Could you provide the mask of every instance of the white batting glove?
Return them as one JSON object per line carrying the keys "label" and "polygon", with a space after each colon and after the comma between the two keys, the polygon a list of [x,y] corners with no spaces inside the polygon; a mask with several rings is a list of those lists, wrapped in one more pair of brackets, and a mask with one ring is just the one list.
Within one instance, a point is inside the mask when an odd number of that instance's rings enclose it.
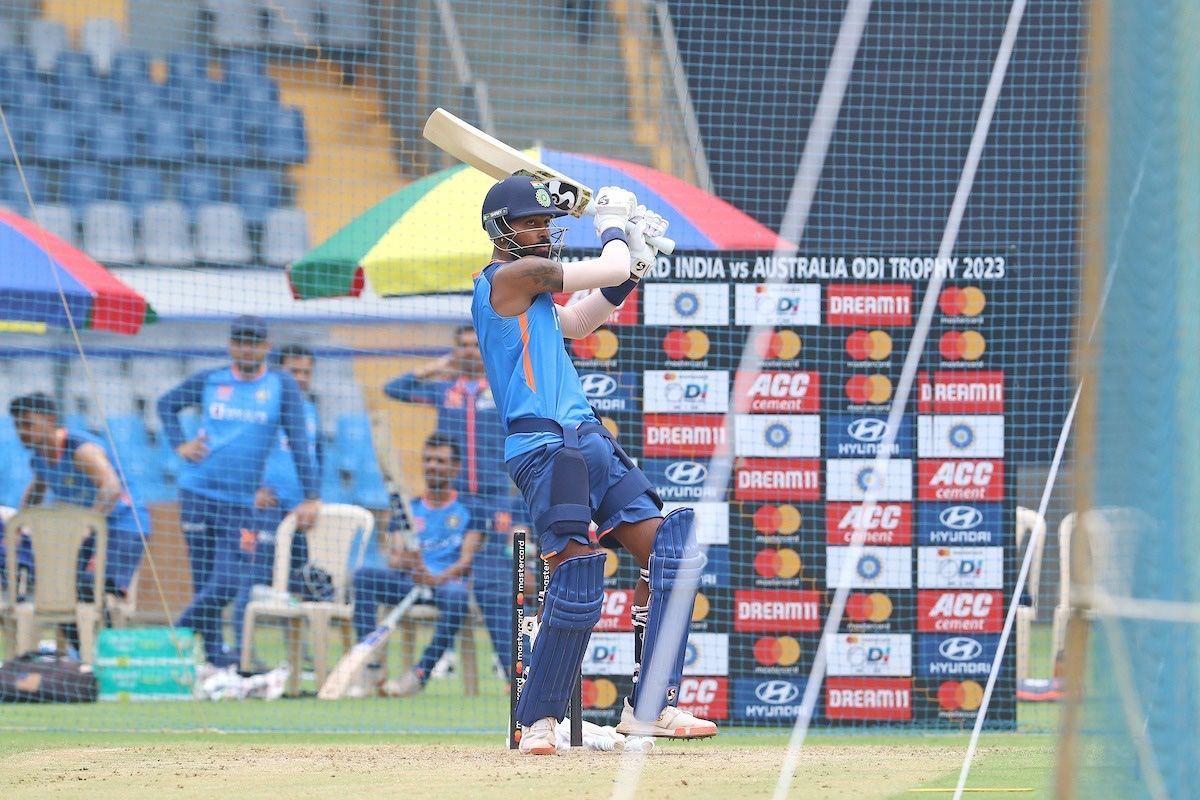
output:
{"label": "white batting glove", "polygon": [[629,224],[626,228],[628,234],[632,235],[631,229],[634,223],[645,222],[644,238],[648,239],[664,237],[670,223],[660,215],[648,209],[643,205],[638,205],[634,212],[630,217]]}
{"label": "white batting glove", "polygon": [[630,255],[630,275],[636,281],[640,281],[655,263],[659,251],[648,242],[646,236],[647,226],[644,219],[630,225],[632,226],[627,230]]}
{"label": "white batting glove", "polygon": [[594,199],[596,209],[595,222],[595,228],[598,236],[602,236],[605,230],[612,228],[624,230],[629,219],[637,207],[636,196],[630,191],[617,187],[601,187]]}

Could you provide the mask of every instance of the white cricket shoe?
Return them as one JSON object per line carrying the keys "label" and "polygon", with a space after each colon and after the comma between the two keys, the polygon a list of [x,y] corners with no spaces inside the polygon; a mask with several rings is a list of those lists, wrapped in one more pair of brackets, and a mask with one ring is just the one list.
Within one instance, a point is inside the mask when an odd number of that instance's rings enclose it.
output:
{"label": "white cricket shoe", "polygon": [[628,698],[625,698],[620,722],[615,730],[625,736],[658,737],[681,739],[695,739],[711,737],[717,735],[717,726],[713,722],[699,718],[684,710],[673,706],[666,706],[654,722],[644,722],[637,719]]}
{"label": "white cricket shoe", "polygon": [[389,680],[383,686],[380,693],[385,696],[394,698],[411,696],[421,691],[423,687],[419,677],[414,670],[407,670],[399,679]]}
{"label": "white cricket shoe", "polygon": [[430,672],[430,679],[441,679],[457,672],[457,668],[458,658],[455,650],[446,650]]}
{"label": "white cricket shoe", "polygon": [[558,722],[552,717],[546,717],[536,721],[532,726],[523,726],[518,750],[523,754],[542,755],[549,755],[557,753],[557,728]]}
{"label": "white cricket shoe", "polygon": [[378,696],[381,692],[387,677],[385,669],[379,665],[363,667],[356,679],[349,688],[347,692],[347,697],[354,699],[368,698]]}

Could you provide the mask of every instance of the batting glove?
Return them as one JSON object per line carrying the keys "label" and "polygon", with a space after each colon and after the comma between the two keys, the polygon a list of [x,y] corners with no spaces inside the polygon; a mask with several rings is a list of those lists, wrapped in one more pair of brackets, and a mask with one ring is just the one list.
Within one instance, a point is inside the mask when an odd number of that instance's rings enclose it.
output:
{"label": "batting glove", "polygon": [[630,253],[630,276],[635,281],[640,281],[654,265],[659,251],[647,241],[647,224],[645,220],[639,220],[638,222],[632,223],[628,232],[628,245]]}
{"label": "batting glove", "polygon": [[596,195],[595,200],[596,213],[595,218],[595,228],[598,235],[603,237],[605,231],[614,228],[623,232],[630,217],[638,207],[635,195],[630,191],[617,187],[601,187]]}

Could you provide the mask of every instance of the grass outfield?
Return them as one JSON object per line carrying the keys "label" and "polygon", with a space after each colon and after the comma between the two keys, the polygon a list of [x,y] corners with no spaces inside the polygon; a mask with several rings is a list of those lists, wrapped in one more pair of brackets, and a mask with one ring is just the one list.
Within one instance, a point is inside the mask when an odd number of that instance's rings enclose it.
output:
{"label": "grass outfield", "polygon": [[[80,734],[23,732],[0,737],[0,782],[5,798],[84,797],[100,800],[138,798],[236,798],[411,797],[433,800],[441,798],[565,796],[564,774],[569,773],[570,797],[609,798],[623,757],[612,753],[575,752],[551,758],[522,757],[505,750],[493,735],[407,735],[399,736],[251,734]],[[817,736],[806,746],[792,796],[820,800],[838,798],[889,800],[951,796],[926,790],[954,787],[967,741],[966,736]],[[723,733],[718,739],[701,743],[666,743],[644,760],[638,798],[738,798],[771,797],[787,739],[781,736]],[[1043,797],[1053,757],[1052,737],[996,733],[985,737],[970,778],[971,797]]]}

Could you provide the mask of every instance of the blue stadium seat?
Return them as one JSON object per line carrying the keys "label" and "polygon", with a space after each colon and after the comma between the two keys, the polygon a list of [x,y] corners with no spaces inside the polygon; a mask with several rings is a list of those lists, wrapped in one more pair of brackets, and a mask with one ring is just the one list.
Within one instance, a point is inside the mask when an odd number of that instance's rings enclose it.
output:
{"label": "blue stadium seat", "polygon": [[354,503],[354,498],[348,472],[344,474],[347,480],[343,480],[343,473],[339,469],[334,458],[326,457],[322,465],[321,488],[321,498],[324,503]]}
{"label": "blue stadium seat", "polygon": [[[17,153],[25,157],[31,156],[30,143],[39,132],[42,110],[35,108],[14,107],[6,110],[7,119]],[[0,149],[0,163],[14,163],[14,154],[5,141]]]}
{"label": "blue stadium seat", "polygon": [[37,133],[26,142],[26,151],[24,156],[43,163],[59,163],[68,162],[78,157],[77,144],[77,130],[75,118],[69,111],[58,109],[43,111],[37,122]]}
{"label": "blue stadium seat", "polygon": [[286,106],[281,108],[269,127],[262,157],[265,162],[280,164],[299,164],[307,161],[307,143],[303,111],[296,107]]}
{"label": "blue stadium seat", "polygon": [[201,116],[197,110],[197,119],[200,123],[194,127],[194,150],[197,160],[215,163],[234,164],[246,161],[249,154],[241,115],[234,104],[221,102],[207,106],[205,115]]}
{"label": "blue stadium seat", "polygon": [[208,60],[202,53],[195,51],[174,51],[168,55],[168,82],[192,82],[208,76]]}
{"label": "blue stadium seat", "polygon": [[100,83],[91,71],[90,60],[86,54],[75,51],[65,51],[60,54],[51,82],[51,104],[58,107],[75,107],[82,101],[87,102],[86,98],[95,98],[99,101]]}
{"label": "blue stadium seat", "polygon": [[386,508],[388,504],[387,493],[376,458],[371,436],[371,421],[367,414],[347,414],[338,417],[336,425],[336,436],[331,459],[341,473],[348,473],[351,477],[351,490],[355,503],[371,508]]}
{"label": "blue stadium seat", "polygon": [[100,113],[95,119],[95,123],[85,135],[83,153],[87,156],[103,163],[118,164],[131,160],[134,155],[133,137],[131,133],[129,120],[123,113],[117,112]]}
{"label": "blue stadium seat", "polygon": [[109,171],[102,165],[90,162],[74,162],[66,171],[60,187],[61,201],[71,206],[78,217],[82,217],[84,207],[90,203],[109,199]]}
{"label": "blue stadium seat", "polygon": [[30,461],[30,453],[21,445],[11,418],[6,414],[0,417],[0,463],[6,467],[0,471],[0,505],[18,507],[25,491],[33,477]]}
{"label": "blue stadium seat", "polygon": [[139,87],[158,88],[151,83],[149,72],[149,59],[146,53],[135,50],[119,51],[115,56],[112,71],[107,84],[111,105],[129,110],[133,107],[133,98]]}
{"label": "blue stadium seat", "polygon": [[166,110],[167,98],[164,89],[150,82],[136,82],[123,87],[122,106],[133,117],[136,129],[142,131],[148,130],[148,118],[160,109]]}
{"label": "blue stadium seat", "polygon": [[232,85],[240,85],[243,81],[256,78],[260,78],[266,75],[267,60],[265,52],[254,49],[234,49],[225,54],[222,64],[222,70],[226,81],[232,81]]}
{"label": "blue stadium seat", "polygon": [[[167,484],[158,454],[151,442],[142,417],[138,415],[109,416],[106,421],[108,432],[112,438],[111,444],[119,464],[119,473],[123,474],[134,497],[143,502],[157,501],[170,498],[173,493]],[[118,465],[114,463],[114,469],[118,469]]]}
{"label": "blue stadium seat", "polygon": [[181,116],[177,111],[160,105],[148,113],[144,135],[143,156],[146,160],[154,162],[166,162],[177,164],[190,158],[190,148]]}
{"label": "blue stadium seat", "polygon": [[0,49],[0,102],[4,103],[7,112],[16,101],[18,87],[29,80],[33,75],[33,64],[32,57],[27,49],[18,47]]}
{"label": "blue stadium seat", "polygon": [[140,216],[142,207],[145,203],[161,200],[166,196],[162,172],[155,166],[131,166],[122,170],[119,176],[118,199],[130,204],[133,208],[135,215]]}
{"label": "blue stadium seat", "polygon": [[[0,201],[20,214],[28,214],[29,208],[18,171],[15,166],[6,165],[0,168]],[[23,165],[26,179],[35,204],[50,202],[47,181],[41,168],[30,165]]]}
{"label": "blue stadium seat", "polygon": [[13,87],[13,96],[11,100],[14,108],[33,111],[48,107],[50,102],[49,84],[45,84],[39,79],[34,77],[23,81]]}
{"label": "blue stadium seat", "polygon": [[269,211],[280,206],[282,202],[282,187],[278,170],[270,169],[245,168],[236,171],[231,178],[232,200],[242,207],[246,222],[260,226]]}
{"label": "blue stadium seat", "polygon": [[176,197],[193,215],[200,205],[219,202],[220,198],[220,182],[218,174],[211,168],[199,165],[184,167],[177,176],[176,187]]}

